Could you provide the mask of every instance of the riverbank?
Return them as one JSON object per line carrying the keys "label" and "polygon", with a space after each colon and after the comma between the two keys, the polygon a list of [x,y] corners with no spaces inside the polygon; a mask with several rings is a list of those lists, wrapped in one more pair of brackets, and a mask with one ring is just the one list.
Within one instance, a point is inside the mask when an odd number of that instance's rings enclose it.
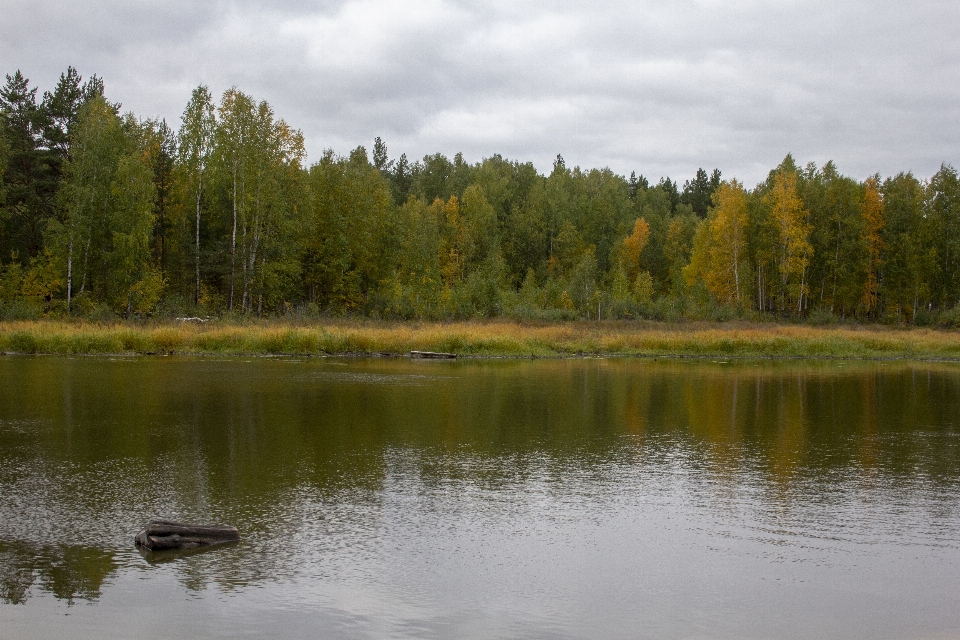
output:
{"label": "riverbank", "polygon": [[898,359],[960,359],[960,331],[878,326],[813,327],[782,324],[716,323],[669,324],[649,322],[571,322],[544,324],[499,321],[434,323],[422,322],[392,323],[358,320],[323,320],[310,323],[274,320],[231,323],[219,321],[145,324],[33,321],[0,323],[0,352],[35,354],[131,354],[342,355],[405,354],[413,350],[451,352],[463,356],[488,357],[548,357],[590,355],[855,358]]}

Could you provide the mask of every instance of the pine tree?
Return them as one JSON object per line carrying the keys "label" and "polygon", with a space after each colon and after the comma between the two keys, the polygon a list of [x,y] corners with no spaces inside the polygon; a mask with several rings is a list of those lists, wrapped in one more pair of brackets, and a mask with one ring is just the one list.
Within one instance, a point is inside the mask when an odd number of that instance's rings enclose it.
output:
{"label": "pine tree", "polygon": [[50,152],[43,146],[44,114],[36,102],[37,89],[29,87],[29,80],[18,70],[13,76],[7,75],[5,85],[0,91],[0,110],[5,120],[7,160],[4,176],[5,205],[2,220],[4,224],[0,236],[0,260],[15,257],[25,266],[31,258],[40,254],[43,244],[43,232],[54,211],[54,198],[57,187],[56,177],[52,167]]}

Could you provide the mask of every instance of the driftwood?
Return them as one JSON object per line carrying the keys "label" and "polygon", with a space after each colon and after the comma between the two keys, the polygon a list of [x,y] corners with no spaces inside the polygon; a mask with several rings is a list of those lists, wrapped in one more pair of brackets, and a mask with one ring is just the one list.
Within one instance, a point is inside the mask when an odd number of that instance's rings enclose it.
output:
{"label": "driftwood", "polygon": [[432,352],[422,351],[410,351],[410,357],[416,359],[455,359],[457,356],[453,353]]}
{"label": "driftwood", "polygon": [[150,550],[173,549],[188,549],[203,546],[239,541],[240,537],[238,530],[230,526],[200,526],[164,520],[151,520],[145,528],[136,535],[135,540],[137,545]]}

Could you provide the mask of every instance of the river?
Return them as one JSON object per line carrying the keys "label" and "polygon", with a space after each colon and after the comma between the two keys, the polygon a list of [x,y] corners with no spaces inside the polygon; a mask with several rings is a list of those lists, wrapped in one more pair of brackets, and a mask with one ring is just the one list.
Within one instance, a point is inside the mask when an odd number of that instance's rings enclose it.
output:
{"label": "river", "polygon": [[[960,638],[960,365],[953,363],[651,359],[489,360],[434,362],[400,358],[0,357],[0,638],[264,638]],[[155,516],[239,527],[242,543],[186,552],[139,552],[132,537]]]}

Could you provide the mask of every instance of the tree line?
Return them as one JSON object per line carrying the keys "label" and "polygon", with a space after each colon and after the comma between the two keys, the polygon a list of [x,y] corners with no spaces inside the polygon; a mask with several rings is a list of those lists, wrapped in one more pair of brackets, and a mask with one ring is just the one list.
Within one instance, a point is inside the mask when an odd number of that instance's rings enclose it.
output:
{"label": "tree line", "polygon": [[7,77],[0,96],[0,309],[2,317],[79,316],[345,314],[390,318],[685,318],[778,317],[927,323],[960,319],[960,184],[956,170],[946,164],[927,181],[906,172],[885,178],[875,175],[861,181],[842,175],[834,164],[798,166],[790,154],[754,189],[702,169],[681,185],[667,177],[654,184],[641,175],[620,176],[607,169],[569,168],[559,154],[549,174],[496,155],[470,165],[459,153],[451,159],[438,153],[412,163],[404,154],[392,160],[381,138],[342,157],[329,150],[307,167],[303,135],[276,115],[270,105],[232,87],[217,100],[205,86],[194,89],[176,128],[161,120],[139,118],[106,99],[102,80],[67,69],[53,89],[41,95],[19,71]]}

